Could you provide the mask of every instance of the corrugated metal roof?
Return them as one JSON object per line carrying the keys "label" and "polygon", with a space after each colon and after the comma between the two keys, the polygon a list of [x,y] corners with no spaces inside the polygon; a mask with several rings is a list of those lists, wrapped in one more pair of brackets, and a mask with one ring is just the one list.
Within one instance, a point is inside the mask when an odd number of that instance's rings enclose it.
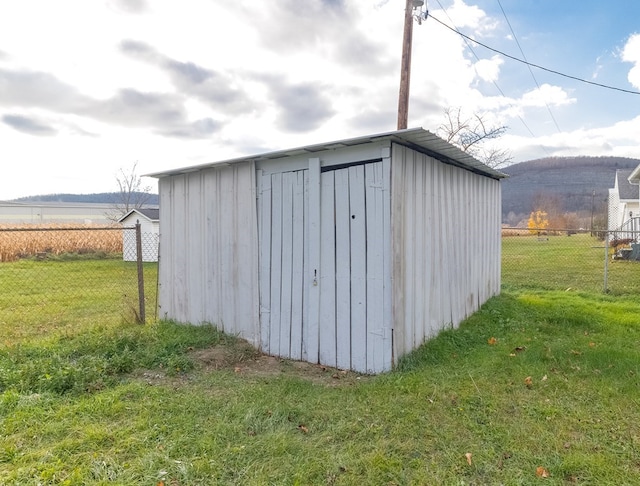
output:
{"label": "corrugated metal roof", "polygon": [[491,168],[434,134],[422,128],[407,129],[330,142],[242,157],[148,174],[146,176],[159,178],[187,173],[222,165],[227,165],[244,162],[277,159],[332,150],[388,140],[411,148],[415,150],[429,155],[445,163],[451,164],[494,179],[501,179],[509,176],[501,172]]}

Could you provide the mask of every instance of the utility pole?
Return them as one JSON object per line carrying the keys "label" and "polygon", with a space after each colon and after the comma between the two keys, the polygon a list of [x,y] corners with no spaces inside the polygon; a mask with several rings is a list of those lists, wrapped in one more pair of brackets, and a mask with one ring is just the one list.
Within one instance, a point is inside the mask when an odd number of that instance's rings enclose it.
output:
{"label": "utility pole", "polygon": [[407,129],[408,117],[408,109],[410,85],[411,58],[412,44],[413,18],[414,0],[406,0],[402,49],[401,71],[399,95],[398,108],[398,113],[397,130]]}
{"label": "utility pole", "polygon": [[[406,0],[403,39],[402,49],[401,72],[398,107],[398,115],[397,130],[407,129],[408,117],[410,83],[412,40],[414,17],[420,25],[424,19],[425,21],[428,15],[427,10],[423,12],[421,8],[425,2],[424,0]],[[415,16],[414,11],[420,9],[419,13]]]}

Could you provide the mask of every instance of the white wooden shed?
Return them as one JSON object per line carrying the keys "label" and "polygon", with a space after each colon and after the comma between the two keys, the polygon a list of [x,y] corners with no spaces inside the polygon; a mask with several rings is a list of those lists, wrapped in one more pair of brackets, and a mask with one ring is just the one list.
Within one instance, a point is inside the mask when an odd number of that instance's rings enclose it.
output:
{"label": "white wooden shed", "polygon": [[[141,226],[142,258],[144,262],[158,262],[159,229],[159,208],[137,208],[129,211],[117,221],[125,227],[130,228],[135,226],[139,222]],[[136,235],[134,230],[123,230],[123,261],[137,261],[137,256]]]}
{"label": "white wooden shed", "polygon": [[373,374],[390,370],[396,361],[442,329],[457,325],[500,290],[500,251],[501,179],[505,175],[488,167],[429,132],[419,128],[344,140],[151,174],[159,180],[162,255],[159,270],[159,301],[161,317],[192,323],[212,323],[228,333],[240,335],[268,354]]}

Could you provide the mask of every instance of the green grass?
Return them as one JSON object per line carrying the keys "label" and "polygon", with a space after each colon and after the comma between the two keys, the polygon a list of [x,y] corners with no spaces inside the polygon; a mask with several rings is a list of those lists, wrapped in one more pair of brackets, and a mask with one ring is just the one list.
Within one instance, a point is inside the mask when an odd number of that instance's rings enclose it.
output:
{"label": "green grass", "polygon": [[[101,259],[75,259],[68,255],[40,261],[29,259],[0,264],[0,325],[2,329],[1,339],[7,344],[50,336],[54,334],[75,333],[78,328],[87,329],[95,325],[103,327],[117,325],[124,321],[135,320],[134,311],[138,309],[137,290],[137,271],[135,263],[122,261],[121,256]],[[144,264],[147,315],[154,317],[157,274],[157,264]]]}
{"label": "green grass", "polygon": [[[638,484],[640,476],[640,302],[634,297],[516,287],[491,301],[456,330],[447,330],[401,361],[396,371],[372,378],[284,361],[267,366],[232,337],[222,335],[210,326],[194,327],[165,322],[143,326],[125,322],[106,325],[81,323],[60,333],[55,327],[40,335],[12,333],[0,349],[0,484],[13,485],[150,485],[293,485],[588,484],[607,485]],[[202,357],[212,349],[228,350],[225,360],[213,362]],[[545,467],[550,477],[536,477],[536,468]],[[472,453],[470,466],[464,454]]]}
{"label": "green grass", "polygon": [[[509,289],[525,289],[574,290],[599,293],[605,290],[605,255],[604,242],[585,233],[570,236],[562,235],[539,239],[535,236],[506,236],[502,238],[502,282]],[[631,294],[636,295],[640,294],[640,262],[632,261],[614,261],[609,259],[607,266],[608,271],[607,291],[617,295]]]}

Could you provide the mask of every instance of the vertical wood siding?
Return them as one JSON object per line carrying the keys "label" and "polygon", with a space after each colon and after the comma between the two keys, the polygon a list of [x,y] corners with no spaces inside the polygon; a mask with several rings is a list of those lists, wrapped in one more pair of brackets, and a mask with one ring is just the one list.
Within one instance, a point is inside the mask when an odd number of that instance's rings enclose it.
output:
{"label": "vertical wood siding", "polygon": [[457,325],[481,306],[488,298],[500,292],[500,182],[442,162],[394,143],[392,151],[392,220],[394,353],[396,358],[411,351],[445,327]]}
{"label": "vertical wood siding", "polygon": [[242,163],[230,167],[214,168],[163,178],[159,181],[162,212],[160,216],[160,280],[159,303],[161,317],[196,324],[207,322],[226,332],[238,335],[257,345],[259,341],[258,330],[258,267],[257,224],[255,190],[255,169],[253,163]]}
{"label": "vertical wood siding", "polygon": [[341,368],[374,373],[390,369],[392,362],[391,303],[390,266],[384,263],[390,259],[389,157],[385,161],[320,172],[319,162],[311,163],[311,169],[288,172],[260,173],[261,187],[259,203],[260,221],[260,247],[261,349],[270,354],[315,362]]}

